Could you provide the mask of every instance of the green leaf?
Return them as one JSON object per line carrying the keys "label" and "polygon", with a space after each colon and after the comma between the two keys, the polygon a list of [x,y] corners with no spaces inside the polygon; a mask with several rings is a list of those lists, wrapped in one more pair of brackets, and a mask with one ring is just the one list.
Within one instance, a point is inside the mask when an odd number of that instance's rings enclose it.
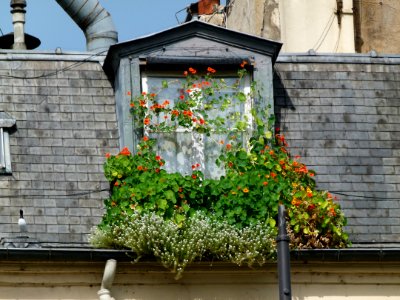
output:
{"label": "green leaf", "polygon": [[185,219],[186,218],[185,215],[180,214],[176,214],[174,218],[176,223],[181,226],[182,223]]}
{"label": "green leaf", "polygon": [[168,88],[168,82],[165,80],[163,80],[162,83],[162,88]]}
{"label": "green leaf", "polygon": [[165,199],[158,199],[156,202],[158,207],[163,210],[165,210],[167,208],[168,204],[167,200]]}
{"label": "green leaf", "polygon": [[239,92],[238,94],[237,92],[237,97],[239,101],[244,102],[246,102],[247,98],[245,94],[243,92]]}
{"label": "green leaf", "polygon": [[176,203],[176,199],[175,194],[172,190],[166,190],[164,194],[167,200],[171,200],[174,203]]}
{"label": "green leaf", "polygon": [[269,217],[268,222],[271,227],[275,227],[276,225],[276,221],[274,219],[270,218]]}

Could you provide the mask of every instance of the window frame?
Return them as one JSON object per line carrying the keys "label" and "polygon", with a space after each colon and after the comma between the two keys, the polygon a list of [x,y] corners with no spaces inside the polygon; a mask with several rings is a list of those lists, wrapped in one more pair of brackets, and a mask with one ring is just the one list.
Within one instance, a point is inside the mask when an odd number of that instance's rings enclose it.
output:
{"label": "window frame", "polygon": [[12,173],[11,154],[10,149],[10,137],[9,139],[10,129],[16,124],[16,120],[3,111],[0,111],[0,175],[6,175]]}
{"label": "window frame", "polygon": [[[140,73],[140,80],[141,92],[151,93],[152,92],[148,83],[150,78],[165,79],[169,79],[173,80],[178,79],[185,79],[182,72],[174,70],[173,66],[171,64],[171,68],[163,68],[163,70],[142,70]],[[241,143],[245,146],[254,128],[254,120],[251,112],[255,107],[253,98],[248,97],[248,98],[243,107],[243,115],[247,116],[248,130],[244,131],[243,132]],[[247,95],[249,95],[251,91],[251,85],[253,73],[251,69],[243,79],[243,84],[242,91]],[[218,173],[211,175],[212,171],[206,169],[207,167],[205,162],[210,160],[207,156],[203,154],[201,167],[200,168],[206,175],[209,171],[209,177],[218,177],[222,175],[223,170],[214,170]],[[237,78],[237,70],[230,68],[226,71],[218,71],[218,74],[213,78]],[[178,128],[173,132],[176,134],[195,133],[185,128]],[[146,133],[143,125],[142,132],[143,135],[153,134],[149,132]],[[189,166],[184,173],[189,173],[190,171]],[[168,171],[177,171],[179,170],[172,169]],[[206,148],[205,143],[203,149],[204,151]],[[137,145],[134,145],[135,150]],[[203,70],[204,66],[202,66]]]}

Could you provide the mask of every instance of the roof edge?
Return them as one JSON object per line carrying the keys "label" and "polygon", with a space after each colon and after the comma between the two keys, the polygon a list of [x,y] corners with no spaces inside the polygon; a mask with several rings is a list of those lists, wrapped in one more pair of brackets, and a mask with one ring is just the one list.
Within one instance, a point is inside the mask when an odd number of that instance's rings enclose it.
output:
{"label": "roof edge", "polygon": [[[5,248],[0,250],[0,261],[55,261],[96,262],[103,262],[109,259],[115,259],[121,262],[131,262],[135,256],[134,252],[129,250],[96,249],[90,248],[84,248],[80,249],[72,248],[47,248],[33,249]],[[302,261],[323,262],[400,262],[400,247],[388,248],[383,247],[379,248],[356,248],[334,249],[313,249],[291,250],[291,260],[294,262]],[[155,262],[150,259],[149,261]]]}
{"label": "roof edge", "polygon": [[264,38],[210,24],[199,20],[194,20],[189,22],[149,35],[132,40],[119,43],[111,46],[109,50],[103,67],[106,73],[109,78],[114,78],[121,58],[137,54],[141,54],[152,49],[156,49],[186,39],[193,37],[200,37],[225,44],[242,48],[251,51],[267,55],[271,57],[273,63],[275,63],[283,43],[270,40]]}

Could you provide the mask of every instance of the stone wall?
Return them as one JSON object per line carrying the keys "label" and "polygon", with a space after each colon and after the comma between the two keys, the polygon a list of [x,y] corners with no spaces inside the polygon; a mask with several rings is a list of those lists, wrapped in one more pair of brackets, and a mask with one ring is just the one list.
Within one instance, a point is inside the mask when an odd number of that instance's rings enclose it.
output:
{"label": "stone wall", "polygon": [[29,230],[28,237],[37,239],[44,246],[49,245],[56,246],[60,244],[64,246],[79,245],[86,242],[87,234],[92,226],[98,223],[102,214],[103,199],[107,196],[108,191],[98,192],[109,187],[103,175],[104,153],[109,152],[116,153],[118,148],[118,131],[115,112],[115,103],[113,90],[103,71],[98,57],[91,57],[87,54],[63,55],[32,53],[12,53],[2,52],[0,56],[0,108],[16,119],[16,129],[10,136],[12,172],[11,176],[0,175],[0,237],[11,237],[19,235],[17,223],[19,216],[19,210],[23,209]]}
{"label": "stone wall", "polygon": [[400,51],[400,37],[399,33],[400,29],[400,22],[399,18],[400,12],[400,1],[396,0],[388,0],[384,1],[380,0],[372,0],[366,1],[358,0],[354,0],[355,23],[356,41],[356,51],[365,53],[374,50],[383,53],[391,53],[398,54]]}
{"label": "stone wall", "polygon": [[400,242],[400,123],[399,111],[400,103],[400,57],[371,57],[364,55],[310,56],[289,56],[281,55],[275,67],[276,73],[274,84],[275,102],[275,112],[278,118],[278,122],[288,140],[292,153],[301,155],[305,163],[317,171],[317,180],[319,187],[336,193],[349,221],[348,229],[354,244],[372,243],[389,245]]}

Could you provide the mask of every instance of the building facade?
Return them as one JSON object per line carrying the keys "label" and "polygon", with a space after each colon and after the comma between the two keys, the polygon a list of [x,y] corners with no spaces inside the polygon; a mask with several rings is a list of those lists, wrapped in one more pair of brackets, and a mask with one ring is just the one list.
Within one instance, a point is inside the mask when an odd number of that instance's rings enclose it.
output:
{"label": "building facade", "polygon": [[[0,189],[0,299],[98,299],[97,290],[108,290],[117,299],[277,299],[276,263],[253,269],[215,262],[198,262],[187,270],[179,282],[156,261],[146,261],[132,266],[130,253],[124,250],[93,249],[88,244],[87,238],[91,228],[100,222],[103,211],[103,200],[108,196],[109,184],[103,174],[102,166],[106,152],[116,153],[125,146],[134,146],[134,129],[126,108],[130,104],[125,92],[133,87],[139,91],[141,73],[169,63],[175,65],[219,63],[225,65],[247,57],[254,64],[255,76],[268,87],[265,95],[274,109],[277,124],[286,136],[292,153],[300,155],[303,161],[317,172],[316,179],[319,187],[336,195],[349,221],[347,228],[354,246],[348,249],[298,250],[292,251],[292,299],[400,299],[397,290],[400,280],[399,264],[400,200],[400,134],[400,59],[396,55],[364,54],[279,54],[279,43],[197,21],[193,21],[147,37],[111,46],[107,57],[95,55],[91,52],[55,54],[26,50],[0,50],[0,125],[2,129]],[[103,277],[105,262],[110,259],[118,261],[114,280]],[[21,233],[18,227],[19,209],[24,212],[29,231]],[[276,22],[276,10],[285,1],[270,1],[267,11]],[[230,22],[243,1],[230,1]],[[339,2],[332,1],[330,9],[334,9]],[[285,9],[295,9],[286,1]],[[197,55],[199,47],[203,47],[202,55]],[[343,1],[343,10],[349,5]],[[274,34],[278,38],[279,29]]]}

